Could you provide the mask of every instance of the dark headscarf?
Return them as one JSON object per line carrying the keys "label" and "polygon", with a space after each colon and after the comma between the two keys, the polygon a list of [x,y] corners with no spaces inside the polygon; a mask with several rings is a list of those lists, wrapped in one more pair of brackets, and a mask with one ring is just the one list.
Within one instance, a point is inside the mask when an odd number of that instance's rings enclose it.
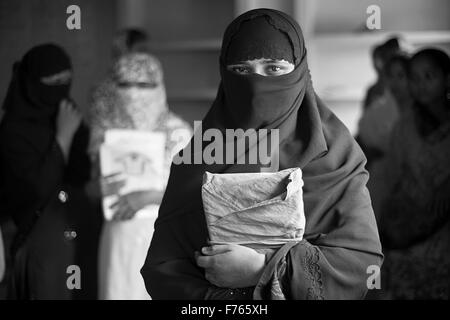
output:
{"label": "dark headscarf", "polygon": [[70,59],[64,50],[59,46],[52,44],[44,44],[34,47],[25,54],[21,61],[14,64],[12,80],[3,107],[7,113],[16,117],[31,119],[35,121],[47,121],[56,115],[59,103],[62,99],[69,98],[70,83],[52,85],[45,83],[44,78],[72,69]]}
{"label": "dark headscarf", "polygon": [[[220,61],[221,81],[216,100],[203,121],[203,129],[214,128],[256,128],[279,129],[280,143],[279,147],[280,169],[299,167],[303,170],[306,224],[305,237],[307,245],[300,245],[291,249],[288,256],[293,265],[290,269],[291,297],[297,299],[306,298],[313,291],[317,297],[362,297],[366,289],[366,269],[369,264],[381,264],[381,246],[366,184],[368,175],[364,167],[367,160],[347,129],[323,103],[314,92],[307,63],[305,44],[300,27],[292,18],[281,12],[268,9],[257,9],[245,13],[234,20],[227,29],[224,36]],[[151,246],[142,272],[150,294],[155,298],[204,298],[212,287],[203,277],[202,270],[195,266],[194,250],[198,250],[207,242],[207,233],[201,198],[202,177],[205,171],[216,173],[247,172],[260,172],[263,166],[243,164],[223,165],[219,164],[179,165],[172,164],[170,178],[160,209]],[[260,24],[263,20],[282,35],[289,37],[289,46],[283,50],[292,51],[295,70],[285,75],[270,77],[256,75],[239,75],[226,70],[227,52],[234,39],[239,36],[242,25],[257,19]],[[321,279],[316,279],[317,274],[311,274],[311,268],[321,269]],[[310,258],[317,261],[312,265],[304,263]],[[248,150],[258,147],[252,144]],[[182,152],[190,152],[188,147]]]}
{"label": "dark headscarf", "polygon": [[[230,34],[225,37],[230,40],[223,49],[222,54],[222,58],[227,64],[238,63],[244,61],[256,59],[267,58],[285,60],[294,64],[294,46],[289,35],[285,32],[286,28],[278,25],[273,20],[266,16],[261,16],[256,18],[244,21],[240,26],[238,30],[229,30]],[[294,43],[296,47],[300,44]]]}
{"label": "dark headscarf", "polygon": [[[415,119],[416,125],[421,136],[425,137],[429,135],[442,125],[448,123],[448,117],[440,118],[436,117],[427,107],[422,105],[418,100],[413,105],[413,109],[415,113]],[[446,79],[448,79],[450,72],[450,57],[442,50],[434,48],[426,48],[415,53],[411,59],[410,68],[414,61],[423,59],[428,61],[439,69],[440,69]],[[450,101],[448,94],[447,97],[447,105],[449,105]]]}

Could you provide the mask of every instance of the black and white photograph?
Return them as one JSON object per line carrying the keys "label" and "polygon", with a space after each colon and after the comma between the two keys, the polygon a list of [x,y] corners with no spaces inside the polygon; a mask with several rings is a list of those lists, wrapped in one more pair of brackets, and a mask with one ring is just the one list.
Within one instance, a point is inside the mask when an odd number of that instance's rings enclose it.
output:
{"label": "black and white photograph", "polygon": [[270,320],[285,308],[297,311],[299,300],[449,300],[450,283],[450,0],[0,0],[0,298],[2,306],[16,300],[148,300],[148,307],[158,307],[158,300],[176,301],[175,305],[165,304],[166,319],[197,319],[254,316]]}

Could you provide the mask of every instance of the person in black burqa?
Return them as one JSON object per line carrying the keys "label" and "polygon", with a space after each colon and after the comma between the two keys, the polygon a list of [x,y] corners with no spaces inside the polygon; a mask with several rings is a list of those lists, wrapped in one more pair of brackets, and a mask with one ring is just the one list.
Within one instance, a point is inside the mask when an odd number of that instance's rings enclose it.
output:
{"label": "person in black burqa", "polygon": [[[70,98],[70,90],[72,79],[72,68],[70,58],[62,48],[53,44],[45,44],[34,47],[26,53],[22,60],[14,65],[13,76],[3,106],[5,114],[0,127],[0,170],[2,178],[2,191],[1,212],[11,216],[17,228],[17,232],[12,247],[13,264],[8,287],[9,299],[58,299],[95,298],[96,292],[96,240],[97,234],[95,217],[91,213],[89,203],[83,191],[84,184],[89,179],[90,165],[86,150],[90,132],[83,123],[81,114]],[[82,277],[76,278],[77,266],[82,270]],[[68,280],[71,275],[75,276]]]}

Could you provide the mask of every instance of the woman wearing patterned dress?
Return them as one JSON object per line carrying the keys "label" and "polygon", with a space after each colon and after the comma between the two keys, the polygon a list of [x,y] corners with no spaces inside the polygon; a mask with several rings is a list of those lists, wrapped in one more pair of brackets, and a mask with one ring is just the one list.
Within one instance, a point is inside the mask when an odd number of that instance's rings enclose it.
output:
{"label": "woman wearing patterned dress", "polygon": [[[89,150],[93,163],[97,165],[93,173],[93,180],[102,180],[110,192],[117,192],[120,185],[109,181],[100,177],[98,162],[99,149],[104,140],[106,129],[129,129],[141,131],[158,132],[164,133],[166,137],[166,142],[164,158],[166,162],[164,176],[168,178],[173,149],[178,145],[182,146],[190,140],[191,130],[189,125],[168,110],[161,66],[157,58],[145,53],[129,53],[119,58],[115,64],[111,76],[96,89],[93,95],[93,103],[89,112],[89,116],[92,132]],[[152,217],[147,218],[133,219],[136,212],[151,204],[159,205],[163,192],[154,190],[132,192],[122,196],[114,206],[115,212],[112,221],[105,221],[100,242],[99,293],[99,299],[150,299],[145,289],[143,280],[139,272],[144,260],[152,236],[154,220],[156,219],[158,206],[152,206],[154,213]],[[173,130],[177,130],[176,138],[174,138]]]}

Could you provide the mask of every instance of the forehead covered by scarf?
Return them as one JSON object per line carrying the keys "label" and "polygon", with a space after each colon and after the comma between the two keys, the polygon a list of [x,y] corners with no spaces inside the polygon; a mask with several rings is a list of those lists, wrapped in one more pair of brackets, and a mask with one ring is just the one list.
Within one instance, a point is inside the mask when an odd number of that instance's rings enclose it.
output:
{"label": "forehead covered by scarf", "polygon": [[230,24],[225,32],[222,45],[221,57],[221,61],[223,65],[241,62],[243,61],[263,58],[270,59],[285,60],[294,64],[298,65],[305,53],[302,33],[298,25],[289,17],[281,12],[265,9],[257,9],[243,14],[236,19]]}
{"label": "forehead covered by scarf", "polygon": [[293,47],[287,34],[283,31],[277,28],[270,22],[270,18],[266,16],[260,16],[253,19],[244,21],[241,25],[239,30],[232,38],[231,42],[226,51],[225,58],[227,64],[238,63],[244,61],[264,58],[278,60],[284,60],[294,64],[294,58]]}
{"label": "forehead covered by scarf", "polygon": [[17,78],[20,85],[20,93],[28,102],[34,108],[39,110],[42,114],[50,115],[54,114],[61,100],[69,98],[69,94],[72,77],[72,66],[70,58],[63,48],[57,45],[50,43],[36,46],[29,50],[20,61],[17,68]]}
{"label": "forehead covered by scarf", "polygon": [[154,57],[145,53],[130,53],[120,57],[113,67],[113,75],[114,81],[120,84],[147,84],[153,86],[161,84],[163,80],[163,74],[160,62]]}
{"label": "forehead covered by scarf", "polygon": [[22,60],[21,65],[22,71],[30,78],[43,82],[41,79],[50,77],[65,71],[71,70],[72,67],[70,59],[66,52],[60,47],[54,44],[45,44],[34,47],[25,54]]}

